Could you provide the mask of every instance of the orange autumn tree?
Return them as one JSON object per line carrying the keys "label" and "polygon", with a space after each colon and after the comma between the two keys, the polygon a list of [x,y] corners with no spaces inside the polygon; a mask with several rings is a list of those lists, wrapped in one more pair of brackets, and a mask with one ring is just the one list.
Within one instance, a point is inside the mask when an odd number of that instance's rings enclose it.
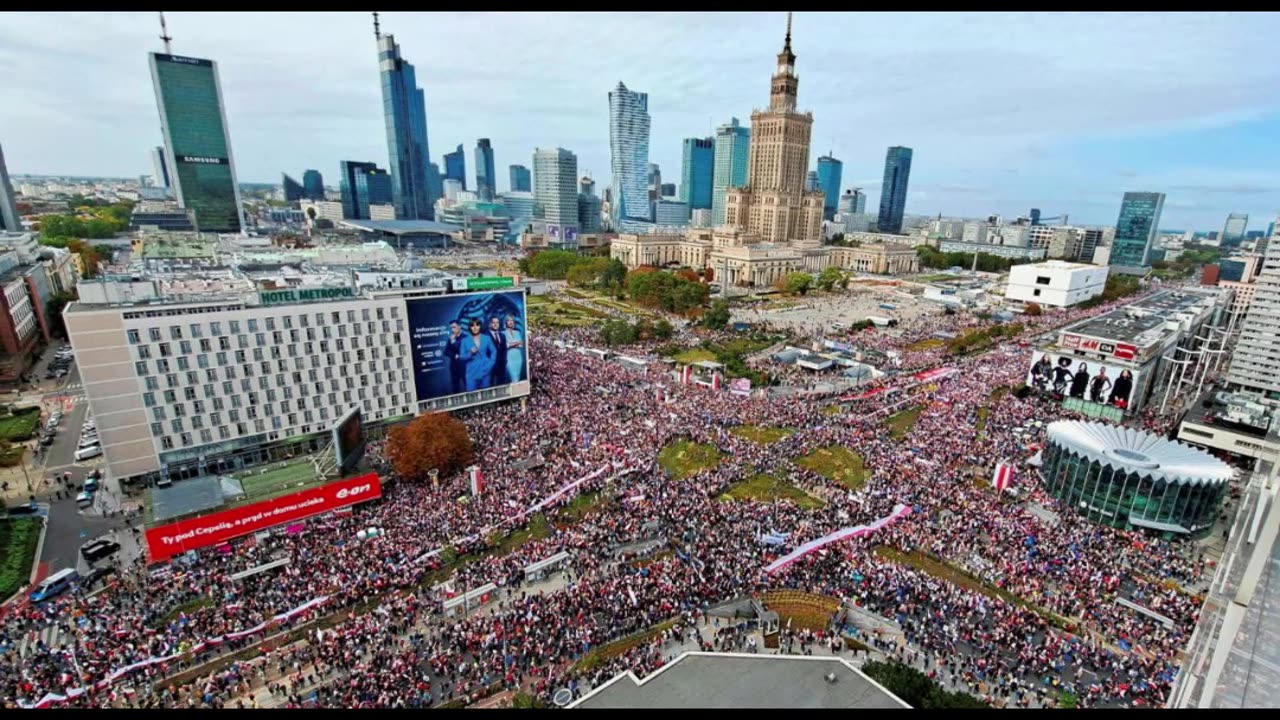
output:
{"label": "orange autumn tree", "polygon": [[464,423],[446,413],[437,412],[420,416],[408,423],[394,428],[389,432],[386,452],[394,470],[399,477],[409,481],[423,481],[428,479],[432,470],[438,470],[442,480],[470,463],[473,457],[472,443]]}

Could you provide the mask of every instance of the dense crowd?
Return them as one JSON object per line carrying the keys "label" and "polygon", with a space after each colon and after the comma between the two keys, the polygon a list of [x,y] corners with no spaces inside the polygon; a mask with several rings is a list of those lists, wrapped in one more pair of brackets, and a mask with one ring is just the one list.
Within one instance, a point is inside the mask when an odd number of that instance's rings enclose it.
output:
{"label": "dense crowd", "polygon": [[[1187,643],[1199,601],[1165,581],[1194,584],[1206,569],[1191,547],[1091,524],[1040,491],[1032,471],[1022,465],[1042,438],[1043,422],[1068,414],[1039,400],[991,392],[1021,382],[1029,354],[1015,345],[953,363],[958,373],[937,383],[910,384],[905,373],[884,379],[895,403],[922,408],[914,427],[900,440],[884,433],[884,395],[859,400],[831,415],[828,402],[737,395],[677,384],[659,371],[642,373],[532,339],[538,371],[527,410],[514,403],[462,412],[486,478],[484,494],[469,498],[464,477],[441,478],[439,485],[389,482],[382,500],[308,521],[300,533],[273,532],[196,552],[194,559],[151,570],[139,563],[98,594],[71,593],[41,605],[23,605],[0,616],[0,703],[8,708],[85,685],[93,690],[64,701],[77,706],[216,707],[254,704],[248,692],[266,682],[278,705],[317,707],[422,707],[477,699],[501,688],[519,688],[546,698],[559,687],[589,688],[628,667],[644,675],[661,665],[663,643],[690,633],[716,602],[774,587],[795,587],[839,597],[898,622],[908,643],[936,673],[972,685],[1004,704],[1026,704],[1046,687],[1073,692],[1083,704],[1159,704],[1170,688],[1178,649]],[[798,544],[884,516],[899,502],[914,512],[887,530],[807,556],[774,576],[761,569]],[[820,508],[719,499],[731,485],[765,472],[823,501]],[[856,490],[799,466],[793,459],[838,444],[859,452],[871,474]],[[184,670],[320,617],[331,619],[297,644],[196,677]],[[715,446],[720,463],[682,480],[671,480],[657,463],[657,451],[680,438]],[[585,652],[674,617],[675,628],[589,669],[573,668]],[[880,349],[897,349],[964,321],[936,317],[888,334],[861,333],[856,340]],[[563,587],[538,592],[524,583],[524,567],[562,552],[568,553]],[[880,545],[969,573],[974,585],[950,583],[883,555]],[[489,610],[445,616],[446,598],[489,583],[498,586]],[[17,639],[52,623],[72,642],[17,657]],[[981,481],[1001,459],[1018,463],[1015,495],[999,497]],[[757,444],[730,431],[744,424],[797,429],[774,444]],[[1114,602],[1123,596],[1175,619],[1169,629]],[[668,549],[637,564],[625,549],[656,538]],[[230,576],[282,557],[288,566],[236,580]],[[904,354],[913,368],[943,360],[933,349]],[[503,535],[519,527],[531,538],[513,549],[501,545]],[[974,588],[980,581],[1024,600],[1015,604]],[[788,534],[782,548],[760,543],[762,531]],[[382,447],[374,442],[368,459],[386,472]],[[152,658],[168,658],[113,677],[116,671]],[[1042,332],[1049,321],[1028,317],[1029,333]]]}

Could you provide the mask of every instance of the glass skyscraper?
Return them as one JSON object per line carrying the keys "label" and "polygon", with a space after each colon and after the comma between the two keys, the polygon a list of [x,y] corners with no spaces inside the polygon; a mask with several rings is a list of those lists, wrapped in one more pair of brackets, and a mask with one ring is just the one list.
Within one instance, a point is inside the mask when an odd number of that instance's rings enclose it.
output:
{"label": "glass skyscraper", "polygon": [[545,221],[547,235],[560,242],[568,242],[571,236],[576,239],[579,221],[578,190],[579,175],[576,154],[562,148],[536,149],[533,159],[534,189],[534,201],[541,210],[541,219]]}
{"label": "glass skyscraper", "polygon": [[480,201],[485,202],[492,202],[496,194],[496,178],[493,149],[488,138],[480,138],[475,149],[476,181],[476,192]]}
{"label": "glass skyscraper", "polygon": [[748,174],[750,129],[739,124],[739,120],[735,116],[729,123],[718,128],[715,137],[712,201],[712,224],[717,227],[725,222],[725,194],[730,187],[739,188],[745,186]]}
{"label": "glass skyscraper", "polygon": [[912,160],[912,149],[899,146],[888,147],[881,192],[877,225],[879,233],[901,233]]}
{"label": "glass skyscraper", "polygon": [[521,165],[509,165],[510,181],[510,190],[513,192],[532,192],[531,174],[528,167]]}
{"label": "glass skyscraper", "polygon": [[394,178],[385,170],[379,169],[373,162],[344,161],[340,163],[341,176],[339,185],[344,219],[369,219],[369,204],[394,204]]}
{"label": "glass skyscraper", "polygon": [[1225,247],[1235,247],[1241,244],[1246,235],[1249,215],[1242,213],[1230,213],[1225,222],[1221,238],[1221,245]]}
{"label": "glass skyscraper", "polygon": [[0,230],[6,230],[16,232],[22,231],[23,227],[18,213],[15,196],[5,162],[2,148],[0,148]]}
{"label": "glass skyscraper", "polygon": [[322,175],[318,170],[310,169],[306,169],[303,175],[303,182],[304,190],[308,199],[317,201],[324,200],[325,195]]}
{"label": "glass skyscraper", "polygon": [[445,173],[442,179],[453,179],[459,181],[463,190],[467,189],[465,165],[465,155],[462,144],[459,144],[454,152],[448,153],[444,155]]}
{"label": "glass skyscraper", "polygon": [[610,210],[615,224],[630,220],[651,221],[648,186],[650,118],[647,108],[647,94],[631,91],[620,81],[618,85],[609,95],[609,132],[615,205]]}
{"label": "glass skyscraper", "polygon": [[155,147],[152,154],[153,173],[154,181],[156,186],[166,188],[171,185],[165,159],[165,152],[163,147]]}
{"label": "glass skyscraper", "polygon": [[300,201],[306,196],[303,185],[291,177],[287,174],[282,173],[282,188],[285,201],[290,202]]}
{"label": "glass skyscraper", "polygon": [[1151,265],[1151,249],[1155,239],[1165,197],[1163,193],[1141,192],[1126,192],[1123,198],[1108,264],[1113,267],[1134,268],[1145,268]]}
{"label": "glass skyscraper", "polygon": [[196,229],[203,232],[241,232],[245,225],[216,64],[210,60],[150,52],[149,61],[165,145],[166,165],[179,205],[193,212]]}
{"label": "glass skyscraper", "polygon": [[417,84],[413,65],[403,59],[391,34],[378,37],[379,65],[390,168],[397,217],[401,219],[433,219],[435,198],[431,197],[428,176],[429,152],[424,92]]}
{"label": "glass skyscraper", "polygon": [[713,137],[706,138],[686,138],[683,142],[682,164],[679,191],[679,199],[687,204],[692,209],[711,209],[715,161],[715,141]]}
{"label": "glass skyscraper", "polygon": [[836,212],[839,200],[842,177],[842,162],[829,154],[819,158],[817,162],[818,187],[824,194],[824,220],[832,220]]}

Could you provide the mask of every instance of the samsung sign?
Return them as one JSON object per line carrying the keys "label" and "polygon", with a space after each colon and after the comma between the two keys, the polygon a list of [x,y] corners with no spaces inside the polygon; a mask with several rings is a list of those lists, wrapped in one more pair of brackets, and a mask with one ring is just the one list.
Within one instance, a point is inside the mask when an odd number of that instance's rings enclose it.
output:
{"label": "samsung sign", "polygon": [[274,305],[348,299],[356,297],[353,289],[349,287],[338,287],[336,288],[295,289],[266,291],[259,292],[261,305]]}

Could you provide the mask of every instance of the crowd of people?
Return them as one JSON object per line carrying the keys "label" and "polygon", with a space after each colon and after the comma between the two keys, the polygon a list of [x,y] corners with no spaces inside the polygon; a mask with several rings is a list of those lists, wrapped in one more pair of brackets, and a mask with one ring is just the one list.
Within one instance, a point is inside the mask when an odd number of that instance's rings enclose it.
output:
{"label": "crowd of people", "polygon": [[[891,657],[920,657],[932,673],[966,684],[1000,704],[1055,703],[1043,688],[1072,693],[1083,705],[1156,705],[1164,700],[1199,610],[1199,599],[1178,588],[1201,580],[1207,567],[1191,546],[1091,524],[1040,491],[1033,473],[1021,464],[1043,438],[1043,422],[1070,414],[1036,399],[991,392],[1021,383],[1030,353],[1014,343],[964,360],[947,359],[935,348],[905,352],[904,346],[963,321],[939,316],[896,334],[860,333],[856,341],[899,352],[913,369],[947,361],[958,372],[937,382],[911,384],[906,373],[884,378],[895,402],[921,408],[914,426],[898,440],[884,432],[884,394],[847,403],[834,415],[828,401],[738,395],[674,383],[655,361],[647,373],[583,355],[536,336],[529,342],[538,370],[527,408],[509,403],[462,412],[486,478],[484,492],[472,498],[462,475],[419,484],[394,481],[380,443],[371,443],[367,458],[388,479],[383,498],[349,512],[308,519],[300,532],[273,531],[209,549],[157,569],[138,561],[105,590],[15,607],[0,616],[0,705],[28,707],[52,694],[74,706],[229,707],[257,705],[264,685],[273,704],[302,707],[426,707],[475,700],[502,689],[519,689],[547,699],[562,686],[579,694],[627,668],[641,676],[661,666],[667,633],[585,666],[577,662],[592,650],[675,617],[681,638],[719,601],[782,586],[838,597],[898,623],[904,643],[881,645]],[[900,502],[913,512],[885,530],[806,556],[776,574],[762,572],[769,563],[804,542],[885,516]],[[795,459],[832,445],[860,454],[870,475],[854,488],[796,464]],[[763,472],[820,500],[821,506],[721,499],[730,486]],[[658,450],[681,438],[716,448],[719,463],[675,480],[658,463]],[[307,633],[281,649],[202,673],[190,669],[296,627]],[[526,583],[524,568],[560,553],[568,554],[559,588]],[[490,582],[497,587],[484,611],[445,611],[448,598]],[[982,481],[997,461],[1017,462],[1016,493],[1000,496]],[[18,640],[57,624],[68,643],[17,654]],[[796,432],[770,445],[730,432],[744,425],[790,428]],[[668,549],[636,562],[618,550],[654,539]],[[1126,597],[1175,620],[1169,628],[1114,602]],[[924,571],[925,562],[965,574],[972,582],[955,582]],[[232,576],[281,558],[283,567],[232,580]],[[511,548],[502,538],[518,528],[528,540]],[[1026,318],[1030,335],[1051,327],[1047,320]],[[787,535],[782,547],[760,542],[769,531]]]}

